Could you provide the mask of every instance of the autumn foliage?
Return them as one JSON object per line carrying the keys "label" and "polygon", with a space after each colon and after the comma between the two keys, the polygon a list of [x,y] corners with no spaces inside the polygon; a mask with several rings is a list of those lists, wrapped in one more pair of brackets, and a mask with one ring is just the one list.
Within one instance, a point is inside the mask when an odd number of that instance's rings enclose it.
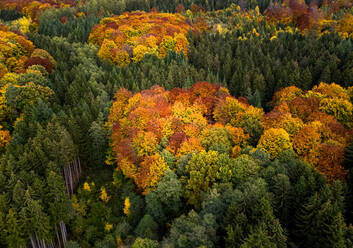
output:
{"label": "autumn foliage", "polygon": [[75,1],[71,0],[37,0],[39,1],[33,0],[26,1],[24,0],[4,0],[3,5],[5,9],[15,9],[30,18],[35,22],[38,22],[39,14],[50,7],[61,8],[73,6],[75,5]]}
{"label": "autumn foliage", "polygon": [[0,78],[4,76],[6,73],[19,71],[24,68],[25,63],[31,55],[34,50],[34,46],[31,41],[28,40],[24,37],[13,32],[7,30],[7,29],[4,25],[2,30],[0,28]]}
{"label": "autumn foliage", "polygon": [[[275,106],[273,110],[266,115],[262,109],[251,106],[244,99],[231,97],[226,88],[204,82],[198,82],[189,89],[175,89],[168,91],[161,87],[155,86],[150,89],[134,94],[125,89],[121,89],[116,93],[107,124],[112,129],[111,140],[111,147],[116,157],[117,165],[117,170],[121,170],[123,174],[134,181],[138,188],[145,194],[154,189],[163,176],[165,171],[171,166],[169,161],[176,161],[188,155],[209,157],[212,150],[212,157],[217,156],[210,163],[214,167],[206,169],[212,174],[222,173],[225,169],[219,163],[218,157],[225,153],[231,158],[237,158],[248,144],[249,139],[252,134],[248,123],[257,122],[263,127],[264,131],[257,144],[257,149],[261,149],[270,155],[271,159],[279,158],[282,153],[287,150],[294,150],[299,157],[315,167],[330,180],[339,179],[343,180],[346,174],[342,166],[343,156],[343,150],[349,144],[352,124],[352,105],[348,99],[351,89],[345,89],[335,84],[321,84],[306,92],[293,87],[284,88],[276,93],[272,102]],[[196,181],[201,184],[209,175],[196,175],[198,166],[209,166],[195,163],[192,168],[190,163],[185,169],[190,170],[190,182],[189,203],[196,204],[199,196],[195,187]],[[206,189],[214,178],[201,187]]]}
{"label": "autumn foliage", "polygon": [[[47,82],[45,77],[52,72],[57,63],[50,54],[44,50],[35,48],[33,44],[23,36],[8,30],[6,26],[0,26],[0,128],[0,134],[1,138],[0,147],[4,147],[10,141],[10,133],[8,130],[12,129],[14,122],[19,118],[18,114],[33,104],[39,98],[46,101],[53,99],[54,93],[45,83]],[[10,89],[17,93],[11,95],[12,98],[11,105],[8,100],[9,96],[8,93]],[[20,78],[22,82],[19,82]]]}
{"label": "autumn foliage", "polygon": [[271,158],[277,158],[281,152],[292,148],[292,144],[291,144],[289,135],[284,129],[280,128],[270,128],[266,130],[265,130],[259,141],[258,148],[262,149],[271,155]]}
{"label": "autumn foliage", "polygon": [[353,31],[352,27],[353,19],[353,15],[350,13],[343,14],[341,18],[332,18],[339,10],[351,8],[353,4],[352,1],[324,1],[320,9],[314,0],[308,5],[302,0],[286,0],[281,3],[277,3],[273,4],[266,10],[265,14],[269,23],[289,25],[293,25],[303,31],[315,31],[320,35],[328,32],[329,29],[334,29],[343,38],[353,37]]}
{"label": "autumn foliage", "polygon": [[[231,124],[230,119],[222,119],[223,124],[215,121],[222,121],[216,116],[230,116],[232,110],[220,107],[231,101],[244,107],[239,116],[247,114],[251,117],[254,108],[247,105],[230,96],[226,89],[218,85],[214,85],[204,82],[198,82],[189,89],[175,89],[168,91],[156,85],[149,90],[145,90],[140,93],[133,94],[125,89],[121,89],[116,93],[107,124],[112,127],[111,146],[115,154],[118,167],[117,169],[122,171],[124,175],[134,180],[139,189],[146,193],[157,186],[168,166],[168,156],[177,159],[189,154],[203,152],[211,150],[236,156],[240,155],[240,150],[245,146],[249,137],[241,127]],[[252,110],[247,113],[246,109]]]}
{"label": "autumn foliage", "polygon": [[35,65],[40,65],[44,67],[48,73],[51,73],[56,64],[55,60],[53,58],[49,53],[44,50],[35,48],[32,42],[28,40],[23,36],[14,32],[8,30],[6,26],[2,26],[0,30],[0,79],[8,73],[22,73],[29,67]]}
{"label": "autumn foliage", "polygon": [[178,53],[182,52],[187,57],[187,47],[188,43],[186,35],[190,30],[196,30],[185,17],[180,14],[175,14],[152,12],[147,13],[140,11],[134,12],[126,12],[119,16],[108,17],[101,20],[100,24],[94,27],[89,37],[89,42],[98,45],[100,49],[98,54],[100,58],[117,65],[122,66],[129,64],[131,62],[137,62],[141,61],[145,54],[154,54],[163,59],[168,53],[168,51],[174,51]]}
{"label": "autumn foliage", "polygon": [[275,93],[272,102],[275,106],[273,110],[265,115],[262,121],[265,129],[272,127],[283,128],[289,134],[294,150],[300,158],[308,162],[315,167],[321,172],[326,175],[329,180],[339,179],[343,180],[347,172],[342,166],[344,148],[348,145],[351,140],[352,129],[353,125],[353,106],[350,100],[352,88],[346,89],[334,83],[331,84],[321,83],[317,86],[314,86],[313,89],[305,92],[293,86],[282,89]]}
{"label": "autumn foliage", "polygon": [[322,19],[323,19],[323,15],[316,5],[312,4],[310,6],[306,5],[304,1],[292,0],[287,0],[281,5],[277,3],[272,7],[267,10],[266,13],[267,17],[270,22],[280,22],[286,25],[293,24],[302,30],[306,29],[310,30],[317,27]]}

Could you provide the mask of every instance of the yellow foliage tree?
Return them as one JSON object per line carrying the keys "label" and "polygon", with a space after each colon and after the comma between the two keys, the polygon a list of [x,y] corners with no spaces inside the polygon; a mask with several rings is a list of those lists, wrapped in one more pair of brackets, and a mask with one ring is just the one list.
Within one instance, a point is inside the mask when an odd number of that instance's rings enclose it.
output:
{"label": "yellow foliage tree", "polygon": [[146,156],[150,156],[156,153],[156,146],[158,143],[158,141],[156,135],[151,132],[140,132],[140,133],[136,135],[136,136],[133,140],[133,145],[137,152],[137,155],[141,157]]}
{"label": "yellow foliage tree", "polygon": [[141,189],[144,189],[143,194],[147,194],[149,191],[154,189],[157,185],[160,180],[163,177],[165,170],[169,169],[166,163],[162,157],[157,153],[155,155],[151,156],[146,156],[142,162],[140,164],[139,171],[138,175],[135,180],[136,185]]}
{"label": "yellow foliage tree", "polygon": [[272,105],[275,106],[279,105],[284,102],[287,102],[292,100],[298,96],[302,94],[303,91],[300,89],[294,86],[291,86],[284,88],[276,92],[275,93],[272,100]]}
{"label": "yellow foliage tree", "polygon": [[5,148],[6,144],[10,141],[11,138],[10,133],[8,130],[2,130],[2,126],[0,124],[0,147]]}
{"label": "yellow foliage tree", "polygon": [[135,63],[141,61],[145,54],[147,53],[148,49],[146,46],[142,45],[140,45],[136,46],[133,50],[133,57],[132,59]]}
{"label": "yellow foliage tree", "polygon": [[108,203],[110,199],[110,195],[109,197],[106,191],[105,187],[102,187],[101,189],[100,198],[104,203]]}
{"label": "yellow foliage tree", "polygon": [[218,152],[216,151],[203,151],[194,154],[186,167],[186,171],[188,172],[190,176],[187,180],[185,188],[186,188],[186,196],[188,199],[188,203],[192,204],[197,206],[199,202],[199,195],[201,191],[207,191],[210,185],[214,183],[217,178],[217,174],[219,173]]}
{"label": "yellow foliage tree", "polygon": [[292,149],[292,145],[291,143],[289,134],[283,129],[281,128],[271,128],[266,130],[265,130],[259,141],[257,148],[262,149],[271,155],[271,159],[274,159],[278,157],[281,152],[288,149]]}
{"label": "yellow foliage tree", "polygon": [[340,35],[341,37],[346,38],[350,37],[353,38],[353,15],[350,13],[346,13],[339,21],[337,27],[336,26],[336,30]]}
{"label": "yellow foliage tree", "polygon": [[320,110],[336,117],[338,121],[350,128],[352,128],[353,126],[353,104],[349,101],[344,99],[340,99],[335,97],[336,98],[324,98],[324,99],[320,101],[320,105],[319,108]]}
{"label": "yellow foliage tree", "polygon": [[130,205],[131,207],[130,198],[128,197],[126,197],[124,201],[124,206],[123,211],[125,215],[129,216],[130,212]]}

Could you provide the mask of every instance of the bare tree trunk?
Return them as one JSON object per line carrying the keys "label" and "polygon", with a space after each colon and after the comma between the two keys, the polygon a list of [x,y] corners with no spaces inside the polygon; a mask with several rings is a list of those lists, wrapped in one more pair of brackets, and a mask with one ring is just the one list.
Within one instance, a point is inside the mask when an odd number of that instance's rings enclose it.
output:
{"label": "bare tree trunk", "polygon": [[73,194],[74,190],[78,183],[81,175],[82,174],[82,170],[79,158],[74,160],[71,163],[63,168],[63,172],[66,188],[68,194]]}
{"label": "bare tree trunk", "polygon": [[43,248],[46,248],[45,240],[43,239],[42,238],[41,243]]}
{"label": "bare tree trunk", "polygon": [[65,223],[62,221],[58,224],[60,225],[62,240],[63,245],[65,245],[67,241],[67,232]]}
{"label": "bare tree trunk", "polygon": [[67,171],[67,167],[64,167],[63,170],[65,184],[67,189],[67,193],[69,193],[69,185]]}
{"label": "bare tree trunk", "polygon": [[78,175],[77,164],[77,160],[74,160],[73,162],[73,166],[72,164],[73,168],[74,179],[76,182]]}
{"label": "bare tree trunk", "polygon": [[36,248],[35,241],[34,243],[33,235],[30,236],[31,243],[33,248]]}
{"label": "bare tree trunk", "polygon": [[[65,223],[62,221],[61,220],[59,224],[61,236],[60,238],[59,232],[57,226],[55,227],[56,235],[56,241],[55,239],[50,241],[50,243],[48,243],[43,239],[40,240],[37,233],[36,232],[30,236],[30,241],[32,248],[64,248],[67,241],[67,232]],[[27,248],[29,245],[28,243],[25,247]]]}
{"label": "bare tree trunk", "polygon": [[57,240],[59,244],[59,248],[61,248],[61,246],[60,239],[58,231],[57,226],[55,226],[56,236]]}
{"label": "bare tree trunk", "polygon": [[37,233],[35,231],[36,239],[36,245],[40,248],[41,248],[41,247],[38,237]]}

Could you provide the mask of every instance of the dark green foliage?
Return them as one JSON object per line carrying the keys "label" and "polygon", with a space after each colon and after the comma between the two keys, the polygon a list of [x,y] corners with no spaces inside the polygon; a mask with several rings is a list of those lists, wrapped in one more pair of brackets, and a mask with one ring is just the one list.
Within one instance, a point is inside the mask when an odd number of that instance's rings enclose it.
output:
{"label": "dark green foliage", "polygon": [[146,214],[141,220],[137,226],[135,230],[136,237],[137,236],[142,238],[146,238],[154,240],[158,240],[158,225],[150,215]]}
{"label": "dark green foliage", "polygon": [[[319,193],[314,194],[299,211],[296,217],[297,229],[296,236],[297,234],[300,238],[302,246],[319,247],[344,247],[344,236],[345,226],[342,214],[340,211],[341,207],[337,206],[338,203],[329,199],[328,187]],[[323,226],[327,227],[325,229],[321,228]]]}
{"label": "dark green foliage", "polygon": [[182,205],[181,199],[182,193],[182,187],[181,183],[178,178],[173,171],[167,170],[164,176],[161,181],[158,185],[156,189],[150,192],[146,197],[146,210],[157,222],[161,224],[166,222],[177,216],[179,212]]}
{"label": "dark green foliage", "polygon": [[[66,37],[69,41],[74,42],[86,42],[93,26],[99,22],[99,18],[95,15],[91,15],[78,17],[76,15],[76,10],[72,8],[61,8],[59,9],[51,8],[41,13],[39,20],[39,24],[38,33],[45,35],[52,36],[61,36]],[[66,18],[66,22],[61,22],[62,18]]]}
{"label": "dark green foliage", "polygon": [[[342,215],[344,210],[343,199],[344,201],[342,184],[335,181],[331,187],[325,183],[325,179],[306,164],[294,158],[288,156],[287,161],[280,163],[276,162],[271,166],[262,171],[264,177],[268,181],[270,192],[272,192],[272,202],[275,214],[279,219],[282,224],[289,232],[289,238],[297,241],[299,245],[314,247],[343,247],[344,240],[345,226]],[[319,227],[319,226],[326,226],[325,230]]]}
{"label": "dark green foliage", "polygon": [[228,247],[249,247],[253,247],[258,243],[263,242],[264,247],[286,247],[286,237],[280,224],[275,218],[273,214],[269,196],[266,189],[266,185],[264,181],[259,179],[253,182],[246,183],[242,188],[243,192],[240,191],[236,192],[238,198],[229,205],[224,220],[224,227],[227,232],[226,243]]}
{"label": "dark green foliage", "polygon": [[192,210],[187,216],[183,215],[180,217],[174,220],[170,230],[169,236],[166,242],[167,243],[175,247],[183,247],[188,248],[204,246],[209,247],[213,247],[215,246],[214,242],[217,240],[215,226],[216,226],[215,217],[211,214],[207,214],[202,217],[199,216],[196,212]]}
{"label": "dark green foliage", "polygon": [[104,240],[96,242],[95,247],[98,248],[115,248],[116,246],[116,241],[112,235],[107,235],[104,239]]}
{"label": "dark green foliage", "polygon": [[105,151],[107,150],[108,146],[108,138],[106,132],[106,131],[103,126],[104,125],[103,118],[101,115],[98,120],[93,122],[92,123],[90,128],[89,129],[89,133],[91,149],[90,155],[91,155],[90,161],[92,161],[92,166],[97,167],[104,166],[105,156]]}
{"label": "dark green foliage", "polygon": [[4,21],[10,21],[18,19],[22,17],[23,15],[19,12],[16,10],[7,10],[4,9],[0,10],[0,19],[2,19]]}
{"label": "dark green foliage", "polygon": [[[238,40],[238,35],[228,35],[224,36],[205,33],[201,35],[195,34],[189,36],[191,46],[189,54],[189,63],[197,68],[195,69],[209,71],[214,75],[218,74],[220,78],[224,78],[232,95],[239,96],[246,96],[252,105],[261,105],[265,107],[267,102],[270,101],[274,92],[283,87],[294,85],[301,88],[308,89],[322,81],[326,82],[330,82],[334,81],[344,86],[348,86],[353,85],[349,79],[350,71],[346,69],[348,65],[352,65],[352,58],[353,45],[350,40],[343,40],[339,38],[337,34],[333,34],[325,35],[320,38],[314,39],[310,36],[282,34],[276,39],[269,42],[269,38],[254,38],[246,41]],[[232,64],[230,68],[223,66],[215,66],[208,64],[217,56],[221,65]],[[293,74],[293,65],[295,65],[297,73]],[[324,61],[329,61],[328,65]],[[334,75],[335,79],[330,77]]]}
{"label": "dark green foliage", "polygon": [[128,235],[132,230],[131,226],[126,222],[125,221],[121,221],[119,224],[118,222],[115,232],[116,237],[120,237],[122,239],[126,239]]}
{"label": "dark green foliage", "polygon": [[[350,206],[353,202],[353,156],[353,143],[352,143],[345,149],[344,154],[344,166],[349,172],[347,182],[348,187],[347,194],[346,199],[347,197],[347,205],[349,205]],[[349,207],[346,214],[351,223],[352,223],[353,217],[353,212]]]}
{"label": "dark green foliage", "polygon": [[24,237],[23,232],[24,227],[22,223],[21,223],[19,219],[20,217],[16,213],[14,209],[10,209],[6,217],[6,228],[5,230],[7,234],[6,238],[6,242],[9,247],[19,247],[25,245],[26,241],[26,237]]}

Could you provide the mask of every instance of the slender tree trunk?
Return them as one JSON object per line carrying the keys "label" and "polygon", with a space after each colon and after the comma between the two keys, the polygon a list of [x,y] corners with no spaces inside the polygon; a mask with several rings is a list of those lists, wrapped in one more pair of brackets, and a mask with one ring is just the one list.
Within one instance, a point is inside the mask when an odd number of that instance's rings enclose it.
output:
{"label": "slender tree trunk", "polygon": [[81,166],[80,161],[79,159],[75,159],[68,165],[63,168],[63,173],[66,187],[68,195],[69,194],[73,194],[74,190],[78,183],[81,175],[82,174],[82,170]]}
{"label": "slender tree trunk", "polygon": [[[32,248],[64,248],[67,241],[67,232],[65,223],[62,221],[61,220],[57,226],[55,226],[56,237],[56,241],[55,239],[50,241],[50,243],[48,243],[43,239],[40,240],[37,233],[36,232],[30,236],[30,241]],[[57,227],[58,225],[60,229],[60,232]],[[27,248],[28,246],[29,245],[24,246]]]}
{"label": "slender tree trunk", "polygon": [[41,248],[41,247],[38,237],[37,233],[35,233],[36,237],[36,243],[37,247]]}
{"label": "slender tree trunk", "polygon": [[34,248],[36,247],[33,237],[33,235],[31,235],[30,238],[32,246]]}
{"label": "slender tree trunk", "polygon": [[61,244],[59,235],[57,226],[55,226],[56,236],[59,244],[59,248],[61,248]]}

